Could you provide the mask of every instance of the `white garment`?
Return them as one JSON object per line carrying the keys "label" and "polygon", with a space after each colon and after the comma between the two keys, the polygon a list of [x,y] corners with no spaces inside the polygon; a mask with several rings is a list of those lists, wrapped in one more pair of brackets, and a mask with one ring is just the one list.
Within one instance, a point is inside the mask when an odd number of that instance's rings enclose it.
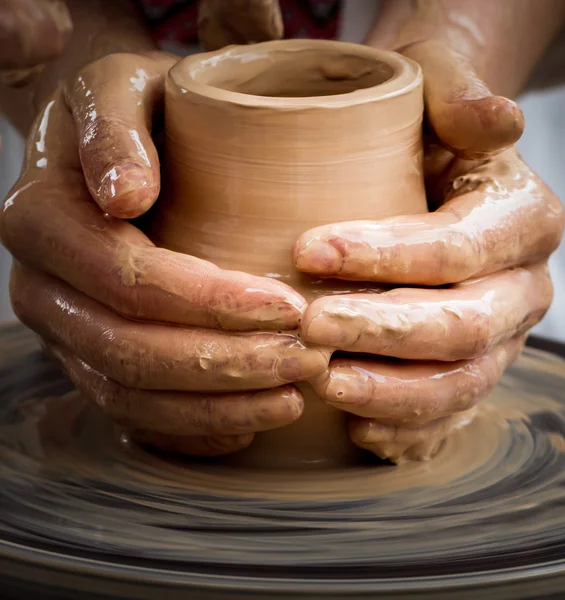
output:
{"label": "white garment", "polygon": [[[565,152],[565,86],[556,89],[528,94],[522,100],[521,104],[525,114],[527,124],[525,133],[519,144],[519,148],[524,158],[541,176],[561,199],[565,199],[565,170],[562,163]],[[554,302],[547,316],[534,331],[549,338],[565,341],[565,241],[552,258],[550,263],[555,289],[555,297]],[[0,119],[0,134],[3,142],[0,157],[0,198],[5,196],[17,177],[19,171],[23,154],[23,142],[6,121]],[[378,11],[378,3],[373,0],[345,0],[341,38],[346,41],[361,42],[372,26]],[[0,322],[13,318],[8,298],[9,254],[0,246]]]}

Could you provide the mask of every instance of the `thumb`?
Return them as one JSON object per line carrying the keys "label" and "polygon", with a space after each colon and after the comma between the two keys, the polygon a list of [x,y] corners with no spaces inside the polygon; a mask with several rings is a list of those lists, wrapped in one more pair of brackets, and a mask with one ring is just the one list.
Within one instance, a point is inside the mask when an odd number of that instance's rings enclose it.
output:
{"label": "thumb", "polygon": [[482,81],[478,77],[467,59],[444,43],[433,40],[422,40],[399,49],[401,53],[419,63],[424,77],[424,91],[428,123],[443,145],[460,157],[470,159],[480,159],[499,152],[512,145],[521,137],[524,127],[524,118],[520,107],[513,101],[504,97],[493,95]]}
{"label": "thumb", "polygon": [[167,54],[137,55],[124,53],[109,55],[89,65],[65,87],[65,98],[73,116],[78,136],[78,146],[83,173],[90,194],[103,211],[115,217],[129,219],[142,215],[155,203],[160,190],[160,168],[158,154],[152,139],[151,128],[155,113],[160,107],[163,98],[165,78],[175,59]]}

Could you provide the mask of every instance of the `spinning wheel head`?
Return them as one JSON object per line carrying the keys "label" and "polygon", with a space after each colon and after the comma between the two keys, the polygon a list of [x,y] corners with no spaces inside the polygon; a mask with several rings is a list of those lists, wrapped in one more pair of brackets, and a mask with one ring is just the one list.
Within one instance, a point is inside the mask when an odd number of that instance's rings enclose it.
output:
{"label": "spinning wheel head", "polygon": [[38,351],[33,336],[18,325],[2,329],[0,349],[0,571],[8,590],[27,590],[42,598],[50,589],[56,598],[157,598],[166,593],[168,598],[186,598],[189,591],[199,598],[245,598],[258,593],[291,597],[355,597],[474,598],[477,585],[501,598],[540,598],[565,588],[565,521],[561,489],[565,483],[565,360],[528,349],[482,408],[474,424],[454,434],[432,461],[399,466],[379,465],[298,474],[235,469],[212,463],[190,463],[156,455],[130,442],[93,407],[86,404]]}

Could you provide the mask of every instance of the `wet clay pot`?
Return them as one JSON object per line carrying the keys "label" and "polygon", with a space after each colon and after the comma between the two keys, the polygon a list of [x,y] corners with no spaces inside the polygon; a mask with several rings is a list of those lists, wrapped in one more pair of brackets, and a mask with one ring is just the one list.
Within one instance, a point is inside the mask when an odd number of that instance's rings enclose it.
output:
{"label": "wet clay pot", "polygon": [[[321,294],[356,291],[368,287],[349,282],[318,281],[297,273],[291,262],[291,248],[300,234],[313,227],[334,222],[427,213],[422,169],[423,165],[421,130],[423,108],[422,77],[418,65],[399,55],[353,44],[325,41],[290,40],[229,47],[220,51],[191,56],[180,61],[170,70],[166,91],[165,185],[150,235],[158,245],[208,260],[221,267],[279,279],[294,287],[309,301]],[[248,465],[284,466],[348,464],[357,460],[357,452],[347,436],[347,414],[324,404],[305,382],[299,384],[305,397],[304,414],[294,425],[257,435],[251,446],[232,459]]]}

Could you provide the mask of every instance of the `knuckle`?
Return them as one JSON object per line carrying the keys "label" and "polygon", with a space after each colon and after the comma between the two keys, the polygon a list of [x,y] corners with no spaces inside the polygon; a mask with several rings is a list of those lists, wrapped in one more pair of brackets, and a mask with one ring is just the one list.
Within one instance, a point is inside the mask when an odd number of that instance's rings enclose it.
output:
{"label": "knuckle", "polygon": [[469,358],[482,356],[492,347],[492,338],[491,334],[492,328],[492,318],[489,312],[489,307],[486,307],[485,310],[478,309],[471,314],[468,322],[468,338],[470,341],[469,354]]}
{"label": "knuckle", "polygon": [[478,378],[479,379],[472,388],[464,392],[453,397],[449,412],[444,416],[447,416],[452,413],[456,413],[465,411],[475,406],[492,388],[495,384],[490,384],[488,377],[483,375]]}
{"label": "knuckle", "polygon": [[484,253],[482,241],[475,231],[462,231],[459,227],[449,229],[444,242],[438,248],[438,276],[444,284],[460,282],[470,278],[476,273],[479,272],[483,261]]}
{"label": "knuckle", "polygon": [[231,434],[239,434],[243,433],[254,432],[259,428],[261,424],[271,422],[270,418],[261,414],[256,414],[251,409],[248,411],[243,410],[239,411],[232,411],[228,406],[223,418],[219,418],[216,422],[210,422],[209,427],[219,434],[227,432]]}

